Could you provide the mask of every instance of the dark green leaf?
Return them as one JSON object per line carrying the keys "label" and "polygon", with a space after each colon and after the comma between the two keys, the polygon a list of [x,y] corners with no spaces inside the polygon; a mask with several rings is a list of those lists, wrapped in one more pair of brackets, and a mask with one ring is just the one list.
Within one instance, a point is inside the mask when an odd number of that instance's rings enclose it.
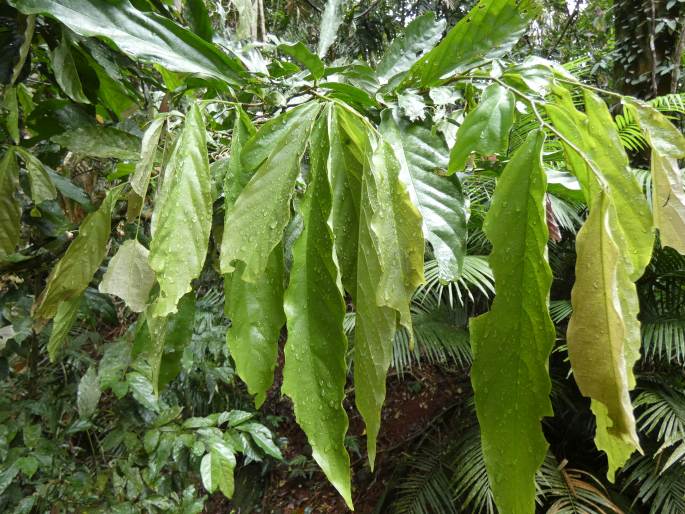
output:
{"label": "dark green leaf", "polygon": [[131,134],[112,127],[89,126],[75,129],[51,137],[52,141],[77,154],[93,157],[104,158],[112,158],[124,160],[135,160],[139,159],[140,140]]}
{"label": "dark green leaf", "polygon": [[8,149],[0,161],[0,258],[14,253],[20,240],[20,225],[21,209],[15,194],[19,184],[19,171],[14,150]]}
{"label": "dark green leaf", "polygon": [[81,103],[90,103],[87,97],[84,93],[81,81],[79,77],[75,62],[71,52],[70,43],[67,37],[63,34],[59,44],[51,53],[52,66],[56,81],[67,96],[76,102]]}
{"label": "dark green leaf", "polygon": [[78,296],[74,298],[60,303],[55,316],[52,329],[47,347],[49,358],[51,362],[55,362],[58,351],[60,350],[70,330],[76,319],[81,304],[82,296]]}
{"label": "dark green leaf", "polygon": [[309,50],[301,41],[295,44],[282,44],[277,47],[283,53],[291,57],[304,66],[310,71],[314,80],[319,80],[324,74],[324,65],[320,58]]}

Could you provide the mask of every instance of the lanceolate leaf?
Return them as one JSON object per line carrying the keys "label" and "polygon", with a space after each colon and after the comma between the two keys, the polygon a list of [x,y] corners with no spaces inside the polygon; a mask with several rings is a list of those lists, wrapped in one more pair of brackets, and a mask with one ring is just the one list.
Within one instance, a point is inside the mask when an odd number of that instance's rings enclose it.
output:
{"label": "lanceolate leaf", "polygon": [[428,12],[411,21],[404,30],[403,34],[394,39],[386,51],[376,69],[376,74],[380,83],[385,84],[398,74],[406,72],[420,58],[440,41],[445,25],[445,20],[436,20],[434,12]]}
{"label": "lanceolate leaf", "polygon": [[[568,348],[575,380],[583,394],[602,404],[594,409],[596,413],[607,412],[608,419],[598,420],[598,430],[606,426],[607,434],[630,445],[634,448],[640,448],[628,390],[634,386],[632,367],[639,354],[639,326],[636,319],[638,307],[635,286],[630,279],[627,264],[621,254],[624,242],[613,218],[618,215],[605,192],[600,192],[591,208],[589,217],[577,235],[576,246],[577,256],[576,279],[572,292],[573,311],[567,331]],[[613,468],[617,465],[618,456],[612,453],[610,448],[602,447],[608,454]],[[597,443],[608,437],[598,431]],[[637,342],[637,353],[634,347]]]}
{"label": "lanceolate leaf", "polygon": [[19,171],[14,150],[9,148],[0,161],[0,258],[14,253],[19,242],[20,238],[20,224],[21,210],[18,202],[14,195],[19,183],[18,179],[19,175]]}
{"label": "lanceolate leaf", "polygon": [[529,24],[539,13],[539,5],[533,0],[481,0],[473,9],[452,28],[442,42],[414,65],[409,73],[407,81],[416,82],[422,87],[435,85],[448,76],[460,73],[506,54],[525,32]]}
{"label": "lanceolate leaf", "polygon": [[184,127],[165,171],[163,184],[153,215],[149,262],[151,267],[156,272],[161,294],[152,307],[152,316],[165,316],[176,311],[176,304],[181,297],[191,290],[191,281],[200,275],[206,256],[212,218],[212,208],[211,187],[204,122],[198,106],[194,105],[187,114]]}
{"label": "lanceolate leaf", "polygon": [[651,163],[652,179],[652,209],[655,224],[659,230],[661,245],[670,246],[685,255],[685,195],[682,176],[678,163],[678,159],[685,158],[685,137],[665,116],[649,105],[633,99],[626,99],[627,107],[634,111],[652,149]]}
{"label": "lanceolate leaf", "polygon": [[143,199],[146,195],[154,162],[160,137],[166,117],[162,115],[154,118],[144,133],[141,144],[140,153],[140,158],[136,165],[135,171],[130,180],[131,186],[134,192]]}
{"label": "lanceolate leaf", "polygon": [[[551,383],[548,374],[548,360],[555,338],[555,329],[549,314],[547,304],[552,275],[545,255],[548,236],[544,203],[546,176],[542,167],[541,154],[544,137],[542,131],[534,131],[517,151],[499,179],[483,228],[494,247],[489,261],[494,273],[497,293],[490,312],[471,320],[470,327],[474,361],[471,374],[482,437],[483,453],[492,489],[499,511],[513,514],[533,514],[535,510],[535,474],[544,459],[547,447],[540,424],[542,417],[553,414],[549,397]],[[521,446],[512,441],[526,441]]]}
{"label": "lanceolate leaf", "polygon": [[99,286],[99,290],[103,293],[115,295],[121,298],[133,312],[141,312],[145,309],[150,291],[155,281],[155,275],[148,263],[149,251],[136,240],[126,240],[111,260],[107,270]]}
{"label": "lanceolate leaf", "polygon": [[331,482],[345,499],[348,506],[352,509],[349,456],[344,446],[344,438],[349,423],[342,405],[347,371],[345,360],[347,344],[342,325],[345,312],[345,305],[338,267],[335,260],[333,234],[328,222],[331,209],[331,192],[327,169],[329,148],[327,131],[328,117],[334,115],[332,107],[328,107],[317,123],[312,136],[310,179],[306,195],[301,205],[304,228],[293,248],[293,262],[284,302],[288,328],[282,391],[293,400],[296,419],[306,434],[312,449],[313,456]]}
{"label": "lanceolate leaf", "polygon": [[406,186],[413,203],[418,207],[423,219],[423,234],[431,245],[439,267],[439,278],[443,281],[456,281],[460,276],[465,251],[468,214],[460,183],[456,177],[447,177],[437,174],[446,168],[448,150],[444,141],[427,126],[420,124],[408,124],[394,113],[388,110],[382,114],[381,132],[393,147],[401,166],[400,177]]}
{"label": "lanceolate leaf", "polygon": [[57,354],[61,348],[71,328],[77,317],[82,298],[82,296],[78,296],[70,300],[60,303],[56,313],[47,347],[49,358],[51,362],[55,362]]}
{"label": "lanceolate leaf", "polygon": [[85,103],[90,103],[83,91],[81,81],[72,55],[68,38],[63,35],[59,44],[51,54],[53,71],[57,82],[67,96],[76,102]]}
{"label": "lanceolate leaf", "polygon": [[238,62],[207,41],[160,15],[137,10],[126,0],[12,0],[10,3],[25,14],[46,14],[57,19],[79,35],[86,36],[98,36],[111,40],[125,53],[142,61],[160,64],[169,70],[189,73],[213,78],[232,84],[238,85],[243,81],[239,75],[242,67]]}
{"label": "lanceolate leaf", "polygon": [[56,199],[57,191],[45,167],[40,160],[24,149],[20,147],[16,147],[16,153],[21,157],[24,162],[26,170],[28,174],[31,197],[35,204],[39,204],[44,201]]}
{"label": "lanceolate leaf", "polygon": [[480,102],[476,108],[467,115],[457,132],[455,144],[450,155],[449,166],[449,174],[463,170],[470,154],[475,151],[484,156],[507,153],[509,138],[509,132],[513,123],[514,115],[515,98],[512,92],[498,84],[492,84],[484,92]]}
{"label": "lanceolate leaf", "polygon": [[[278,355],[278,341],[281,329],[285,323],[285,315],[283,311],[284,261],[282,245],[277,245],[269,256],[266,267],[257,280],[253,282],[247,282],[242,279],[244,264],[239,262],[237,269],[225,277],[226,314],[231,320],[231,326],[227,332],[227,342],[231,355],[235,361],[237,373],[248,386],[248,391],[255,396],[255,407],[261,406],[272,383]],[[242,148],[247,139],[256,132],[242,109],[237,109],[231,144],[231,155],[224,183],[225,210],[227,214],[256,170],[244,167],[241,162]],[[225,224],[225,230],[231,230],[230,224]]]}
{"label": "lanceolate leaf", "polygon": [[318,80],[323,77],[324,71],[324,65],[320,58],[309,50],[301,41],[297,43],[288,45],[284,44],[279,45],[278,49],[285,54],[293,58],[297,61],[305,66],[311,73],[314,80]]}
{"label": "lanceolate leaf", "polygon": [[280,240],[290,217],[290,201],[300,169],[300,162],[314,120],[321,108],[316,102],[310,102],[278,117],[265,124],[255,136],[248,141],[242,152],[242,163],[246,173],[257,171],[227,213],[221,251],[221,269],[224,274],[234,270],[234,261],[241,261],[246,264],[241,278],[248,282],[256,282],[265,268],[270,254]]}
{"label": "lanceolate leaf", "polygon": [[12,140],[15,144],[19,144],[20,139],[19,124],[19,107],[17,97],[17,91],[15,87],[7,87],[4,92],[3,99],[3,107],[7,112],[5,119],[5,126]]}
{"label": "lanceolate leaf", "polygon": [[423,280],[423,252],[424,248],[420,214],[412,203],[404,185],[399,178],[400,166],[390,145],[369,132],[369,151],[363,172],[360,207],[357,253],[357,286],[354,295],[356,314],[354,373],[356,404],[366,424],[368,456],[372,468],[375,460],[376,440],[380,425],[380,414],[386,391],[385,382],[392,355],[392,344],[398,320],[412,337],[412,331],[409,304],[412,293]]}
{"label": "lanceolate leaf", "polygon": [[65,253],[52,270],[48,278],[46,286],[36,302],[33,315],[40,322],[45,322],[55,316],[61,303],[72,300],[80,296],[89,284],[105,256],[111,228],[111,217],[113,208],[122,190],[122,185],[110,190],[102,204],[97,211],[88,215],[80,226],[78,234]]}
{"label": "lanceolate leaf", "polygon": [[343,20],[343,14],[341,11],[342,0],[327,0],[325,9],[322,15],[320,27],[320,34],[318,48],[318,54],[322,59],[326,54],[336,38],[338,29]]}
{"label": "lanceolate leaf", "polygon": [[137,137],[127,132],[112,127],[90,126],[67,131],[52,137],[51,140],[75,153],[87,156],[103,158],[112,158],[126,160],[135,160],[139,158],[140,141]]}

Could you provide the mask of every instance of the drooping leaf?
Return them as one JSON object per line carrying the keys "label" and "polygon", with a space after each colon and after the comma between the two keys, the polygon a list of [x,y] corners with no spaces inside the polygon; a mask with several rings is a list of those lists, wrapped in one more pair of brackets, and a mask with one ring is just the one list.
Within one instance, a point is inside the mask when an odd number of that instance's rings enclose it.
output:
{"label": "drooping leaf", "polygon": [[211,182],[209,168],[204,121],[198,106],[194,104],[187,114],[183,129],[165,170],[161,191],[157,198],[152,223],[152,238],[149,257],[150,267],[155,271],[160,287],[160,294],[152,307],[152,315],[162,317],[176,311],[176,304],[181,297],[191,290],[191,281],[199,276],[205,261],[211,226],[212,212]]}
{"label": "drooping leaf", "polygon": [[37,300],[33,310],[33,316],[41,323],[56,316],[60,303],[78,298],[87,287],[105,256],[111,228],[111,219],[112,211],[122,190],[122,186],[117,186],[109,191],[105,199],[98,210],[88,215],[81,224],[78,234],[65,253],[52,270],[48,278],[45,288]]}
{"label": "drooping leaf", "polygon": [[224,233],[221,250],[221,271],[225,274],[234,271],[234,261],[245,262],[242,279],[248,282],[255,282],[266,267],[269,256],[282,237],[283,231],[290,217],[290,203],[296,179],[300,171],[300,160],[304,151],[313,122],[320,110],[320,104],[309,102],[268,122],[248,141],[243,149],[241,161],[246,173],[256,171],[251,179],[235,202],[226,213],[225,226],[231,228]]}
{"label": "drooping leaf", "polygon": [[129,180],[133,191],[142,198],[146,196],[152,170],[160,137],[166,117],[164,116],[158,116],[150,123],[143,136],[141,143],[139,158],[134,173]]}
{"label": "drooping leaf", "polygon": [[148,263],[149,251],[137,241],[133,239],[124,242],[111,260],[99,286],[100,292],[117,296],[122,299],[133,312],[142,312],[145,308],[151,289],[155,281],[155,275]]}
{"label": "drooping leaf", "polygon": [[90,126],[67,131],[51,137],[52,141],[77,154],[100,158],[111,158],[125,160],[137,160],[140,154],[140,140],[131,134],[112,127]]}
{"label": "drooping leaf", "polygon": [[5,119],[5,126],[12,140],[15,144],[19,144],[20,139],[19,124],[19,107],[17,99],[17,90],[13,87],[9,87],[5,89],[3,99],[3,108],[7,113]]}
{"label": "drooping leaf", "polygon": [[200,467],[202,481],[205,488],[208,492],[212,493],[218,490],[228,498],[232,497],[234,489],[234,479],[233,472],[236,463],[234,454],[226,444],[220,441],[213,441],[210,446],[210,451],[203,457]]}
{"label": "drooping leaf", "polygon": [[481,65],[489,60],[501,57],[511,49],[525,32],[529,24],[538,14],[540,8],[536,0],[480,0],[469,13],[452,28],[440,44],[413,65],[407,77],[407,82],[417,83],[421,87],[436,85],[447,76],[464,72],[471,68]]}
{"label": "drooping leaf", "polygon": [[51,53],[52,68],[57,82],[67,96],[76,102],[81,103],[91,103],[84,93],[82,85],[71,50],[68,38],[63,34],[59,44]]}
{"label": "drooping leaf", "polygon": [[243,109],[239,107],[236,110],[236,118],[234,123],[231,141],[231,152],[227,170],[225,175],[223,188],[225,203],[225,210],[227,216],[230,207],[234,204],[236,200],[256,171],[256,168],[249,168],[242,165],[242,149],[246,142],[254,135],[256,131],[251,121]]}
{"label": "drooping leaf", "polygon": [[82,298],[82,296],[78,296],[74,298],[60,303],[56,313],[47,347],[49,358],[51,362],[55,362],[57,354],[63,345],[66,338],[77,317]]}
{"label": "drooping leaf", "polygon": [[191,292],[182,297],[178,305],[178,312],[168,316],[164,329],[164,340],[159,369],[158,378],[155,384],[158,392],[178,376],[181,370],[181,362],[184,351],[192,339],[196,308],[195,295]]}
{"label": "drooping leaf", "polygon": [[[474,358],[471,376],[475,394],[476,406],[482,436],[483,454],[495,500],[500,511],[515,514],[533,514],[535,510],[535,474],[546,456],[547,446],[540,423],[542,418],[553,414],[549,397],[551,385],[548,373],[548,360],[555,338],[555,329],[549,314],[547,302],[552,276],[545,254],[548,235],[545,210],[546,175],[542,166],[541,155],[544,138],[543,131],[533,131],[517,151],[499,178],[492,202],[484,223],[484,229],[493,246],[489,261],[495,277],[496,296],[489,312],[471,320],[470,327]],[[512,444],[512,441],[525,441],[524,445]]]}
{"label": "drooping leaf", "polygon": [[95,368],[90,366],[79,382],[77,393],[77,405],[79,416],[83,419],[90,418],[95,412],[101,396],[101,391]]}
{"label": "drooping leaf", "polygon": [[419,59],[439,42],[445,26],[445,20],[436,20],[434,12],[428,12],[411,21],[404,30],[403,34],[394,39],[385,52],[376,69],[376,75],[380,83],[384,84],[397,75],[406,72]]}
{"label": "drooping leaf", "polygon": [[386,139],[393,147],[401,166],[400,177],[405,184],[413,203],[417,206],[422,216],[424,237],[431,245],[439,267],[439,278],[443,281],[456,281],[460,276],[465,252],[468,212],[461,186],[457,178],[442,176],[438,173],[446,168],[448,149],[443,140],[425,125],[406,123],[390,110],[382,112],[381,131]]}
{"label": "drooping leaf", "polygon": [[336,38],[338,29],[343,20],[343,15],[341,11],[342,0],[327,0],[325,8],[321,18],[320,29],[318,48],[318,56],[322,58],[327,54],[328,50]]}
{"label": "drooping leaf", "polygon": [[[568,349],[575,380],[583,394],[593,399],[593,410],[598,417],[596,443],[608,455],[610,466],[610,479],[616,468],[623,464],[633,449],[640,449],[629,392],[634,385],[632,367],[639,356],[640,336],[637,315],[639,308],[635,286],[630,277],[628,258],[621,255],[625,250],[625,241],[615,219],[619,212],[603,191],[598,194],[588,217],[576,238],[576,277],[571,296],[573,308],[567,331]],[[625,445],[630,445],[631,449],[626,452]]]}
{"label": "drooping leaf", "polygon": [[357,255],[357,285],[354,294],[356,313],[354,372],[356,404],[366,424],[368,456],[372,468],[375,460],[376,441],[380,425],[380,414],[386,391],[385,381],[392,354],[392,343],[398,321],[412,335],[411,318],[409,308],[410,298],[417,286],[423,282],[423,238],[420,214],[412,203],[403,183],[399,178],[400,166],[390,145],[369,132],[368,152],[362,178]]}
{"label": "drooping leaf", "polygon": [[285,347],[285,360],[282,391],[292,399],[297,421],[304,431],[312,448],[312,455],[329,480],[352,509],[349,456],[344,446],[344,440],[349,421],[342,405],[347,373],[345,358],[347,342],[342,325],[345,313],[345,305],[338,267],[335,261],[333,234],[328,222],[331,209],[331,190],[328,178],[329,145],[328,140],[328,118],[335,115],[330,106],[319,119],[312,134],[310,177],[306,195],[300,207],[304,228],[293,248],[293,261],[288,288],[285,293],[284,308],[287,317],[288,337]]}
{"label": "drooping leaf", "polygon": [[21,209],[17,199],[14,196],[19,184],[19,171],[14,150],[10,148],[5,153],[0,162],[0,258],[14,253],[20,240],[20,225]]}
{"label": "drooping leaf", "polygon": [[199,36],[206,41],[210,43],[212,42],[213,34],[213,30],[211,22],[205,2],[205,0],[185,0],[186,7],[185,14],[190,26],[195,34]]}
{"label": "drooping leaf", "polygon": [[309,50],[301,41],[295,44],[282,44],[277,47],[283,53],[291,57],[306,67],[311,73],[314,80],[318,80],[324,76],[324,65],[320,58]]}
{"label": "drooping leaf", "polygon": [[229,84],[238,85],[242,83],[240,75],[242,68],[238,61],[220,50],[215,46],[165,17],[155,13],[139,11],[126,0],[11,0],[11,4],[25,14],[45,14],[56,18],[80,36],[97,36],[111,40],[125,53],[142,61],[160,64],[169,70],[190,73],[223,81]]}
{"label": "drooping leaf", "polygon": [[111,388],[120,382],[123,378],[124,373],[129,366],[131,349],[129,341],[124,340],[108,343],[105,348],[103,355],[98,365],[98,378],[102,389],[107,389]]}
{"label": "drooping leaf", "polygon": [[463,170],[470,154],[475,151],[484,156],[506,153],[508,147],[509,135],[514,116],[515,98],[512,92],[498,84],[492,84],[484,92],[480,102],[474,110],[470,111],[457,131],[456,140],[450,156],[448,172],[452,173]]}
{"label": "drooping leaf", "polygon": [[651,162],[652,184],[652,210],[655,224],[660,233],[660,241],[663,246],[670,246],[685,255],[685,195],[682,174],[678,164],[678,159],[685,158],[685,136],[661,113],[648,104],[632,99],[626,98],[625,103],[634,113],[652,149]]}
{"label": "drooping leaf", "polygon": [[253,422],[248,423],[244,423],[236,425],[236,429],[240,431],[249,433],[252,439],[256,444],[260,448],[268,455],[276,459],[280,460],[284,459],[279,449],[273,441],[273,436],[267,427],[259,423]]}
{"label": "drooping leaf", "polygon": [[36,205],[48,200],[52,200],[56,198],[57,194],[56,188],[51,179],[46,168],[39,159],[25,149],[17,146],[14,151],[21,157],[24,162],[25,167],[28,174],[31,197],[33,201]]}

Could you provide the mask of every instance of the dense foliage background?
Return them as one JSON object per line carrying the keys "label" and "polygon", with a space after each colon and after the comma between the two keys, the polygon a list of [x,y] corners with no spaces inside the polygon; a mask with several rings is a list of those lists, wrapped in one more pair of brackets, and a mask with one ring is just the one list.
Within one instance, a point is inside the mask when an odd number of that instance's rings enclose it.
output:
{"label": "dense foliage background", "polygon": [[[411,330],[396,331],[373,472],[367,461],[368,422],[354,409],[353,352],[357,319],[351,294],[327,312],[338,313],[348,339],[346,397],[342,403],[350,423],[344,442],[352,470],[352,498],[358,513],[497,513],[484,460],[470,377],[472,359],[468,320],[489,310],[496,287],[489,259],[497,233],[483,226],[499,176],[539,123],[525,96],[513,99],[504,145],[467,151],[454,176],[450,154],[466,116],[486,103],[489,76],[540,100],[547,95],[548,74],[565,81],[579,79],[607,98],[612,127],[647,198],[652,198],[649,142],[635,115],[607,90],[640,98],[681,128],[685,111],[682,70],[685,45],[685,3],[679,0],[547,1],[529,26],[482,66],[482,76],[439,86],[393,91],[408,69],[474,8],[475,2],[374,0],[370,2],[233,0],[229,1],[19,0],[0,4],[0,81],[3,85],[0,172],[0,225],[21,227],[14,236],[4,229],[0,252],[0,512],[252,512],[295,513],[344,512],[347,506],[314,461],[312,443],[296,423],[292,406],[297,387],[283,378],[284,344],[293,327],[239,326],[236,318],[251,308],[226,301],[228,293],[259,299],[257,309],[269,304],[262,289],[240,290],[241,280],[228,278],[220,253],[225,213],[242,191],[224,185],[249,180],[230,164],[257,129],[270,126],[275,138],[245,148],[265,153],[282,143],[270,121],[287,112],[308,117],[306,101],[320,99],[348,134],[344,147],[349,168],[355,169],[354,130],[367,130],[350,112],[360,112],[393,143],[443,181],[427,183],[451,198],[440,215],[463,228],[463,244],[448,234],[446,247],[463,246],[453,273],[434,238],[425,248],[424,282],[410,297]],[[595,419],[570,370],[566,338],[575,278],[576,236],[588,213],[588,202],[564,157],[560,138],[546,125],[548,141],[539,140],[547,183],[544,218],[550,238],[546,245],[552,276],[550,311],[557,339],[549,363],[553,415],[543,418],[543,430],[550,447],[535,480],[538,512],[685,514],[685,255],[657,241],[645,271],[637,281],[642,345],[632,397],[641,447],[611,481],[606,456],[595,447]],[[208,187],[175,203],[206,201],[209,232],[199,235],[183,227],[191,215],[170,219],[168,230],[188,240],[203,236],[210,249],[188,293],[178,293],[178,312],[154,326],[146,323],[148,297],[125,294],[150,280],[144,269],[127,272],[138,284],[125,284],[108,275],[124,252],[154,252],[152,226],[162,231],[153,196],[163,195],[161,172],[169,163],[207,160]],[[310,205],[336,203],[314,180],[322,141],[332,141],[333,123],[315,126],[302,177],[295,182],[292,220],[283,219],[285,236],[278,248],[292,279],[304,217],[324,234],[329,228]],[[111,239],[77,248],[83,255],[101,254],[83,292],[48,315],[50,294],[42,292],[56,263],[96,224],[112,228]],[[250,392],[241,379],[251,358],[226,341],[226,331],[279,340],[275,379]],[[97,20],[107,7],[123,13],[109,35],[97,38],[104,25],[80,23],[79,16]],[[281,153],[272,168],[298,167],[309,133],[297,132],[303,148]],[[322,287],[304,294],[312,311],[327,298]],[[174,284],[154,284],[154,274],[146,293],[174,290]],[[156,368],[149,347],[162,340]],[[573,90],[572,102],[584,109],[580,90]],[[197,266],[188,255],[177,268]],[[269,291],[280,287],[277,280],[264,282]],[[72,8],[61,15],[55,4]],[[193,153],[206,146],[208,157]],[[529,441],[511,440],[512,448]]]}

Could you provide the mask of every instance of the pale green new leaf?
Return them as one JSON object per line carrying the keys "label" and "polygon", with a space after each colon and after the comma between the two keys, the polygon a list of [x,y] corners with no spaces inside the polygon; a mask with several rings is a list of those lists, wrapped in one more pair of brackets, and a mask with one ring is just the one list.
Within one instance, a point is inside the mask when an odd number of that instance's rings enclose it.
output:
{"label": "pale green new leaf", "polygon": [[167,116],[161,115],[154,118],[144,133],[141,143],[139,158],[134,173],[129,180],[133,191],[142,198],[146,196],[152,170],[163,126]]}
{"label": "pale green new leaf", "polygon": [[63,34],[59,44],[51,53],[52,68],[57,82],[67,96],[76,102],[83,103],[90,103],[83,91],[82,85],[70,47],[70,43],[67,37]]}
{"label": "pale green new leaf", "polygon": [[211,185],[204,122],[199,107],[195,104],[187,114],[183,129],[164,173],[164,181],[153,214],[149,260],[150,266],[156,273],[160,288],[160,294],[152,307],[152,316],[165,316],[176,311],[176,304],[181,297],[191,290],[191,281],[200,275],[206,258],[212,219],[212,208]]}
{"label": "pale green new leaf", "polygon": [[68,334],[77,317],[82,298],[82,296],[78,296],[74,298],[60,303],[54,318],[52,329],[47,347],[49,358],[51,362],[55,362],[57,354],[63,345]]}
{"label": "pale green new leaf", "polygon": [[5,153],[0,162],[0,258],[14,253],[19,242],[20,238],[20,227],[21,209],[15,194],[19,184],[19,171],[14,150],[10,148]]}
{"label": "pale green new leaf", "polygon": [[445,25],[445,20],[436,20],[434,12],[428,12],[411,21],[400,36],[394,39],[385,52],[376,69],[376,76],[381,84],[388,83],[393,77],[410,69],[413,64],[438,43],[441,38]]}
{"label": "pale green new leaf", "polygon": [[[540,423],[542,418],[553,414],[549,397],[551,384],[548,373],[548,360],[555,338],[555,330],[547,307],[552,275],[545,256],[548,234],[544,202],[546,187],[546,177],[541,160],[544,132],[534,131],[517,151],[499,178],[492,202],[484,223],[484,229],[493,246],[489,261],[495,277],[496,296],[489,312],[471,320],[470,327],[474,361],[471,374],[482,437],[483,453],[491,486],[499,511],[514,514],[533,514],[535,510],[535,474],[546,456],[547,447]],[[513,445],[513,440],[526,443]]]}
{"label": "pale green new leaf", "polygon": [[155,275],[148,263],[149,251],[136,240],[127,240],[121,246],[110,262],[107,270],[99,286],[100,292],[117,296],[122,299],[132,312],[142,312],[145,308],[152,287],[155,281]]}
{"label": "pale green new leaf", "polygon": [[342,325],[345,313],[345,305],[338,267],[335,259],[333,234],[329,222],[331,207],[331,190],[328,178],[328,161],[329,149],[327,128],[330,116],[334,116],[334,107],[328,107],[317,123],[312,135],[310,179],[305,197],[300,207],[304,228],[293,248],[293,261],[289,284],[284,297],[284,309],[287,317],[288,339],[285,348],[285,361],[282,391],[292,399],[297,421],[307,436],[315,460],[351,508],[350,462],[343,442],[349,421],[341,403],[344,398],[347,369],[345,359],[347,342]]}
{"label": "pale green new leaf", "polygon": [[493,84],[484,91],[480,102],[474,110],[470,111],[457,131],[455,144],[451,151],[448,170],[450,174],[464,170],[469,154],[476,152],[484,156],[507,153],[509,134],[514,118],[515,97],[511,91],[498,84]]}
{"label": "pale green new leaf", "polygon": [[112,41],[125,53],[146,62],[157,63],[172,71],[185,72],[216,79],[237,85],[243,82],[238,73],[243,70],[238,61],[208,42],[165,17],[156,13],[139,11],[127,0],[11,0],[9,3],[25,14],[46,14],[57,19],[79,35],[86,36],[99,36]]}
{"label": "pale green new leaf", "polygon": [[15,147],[16,153],[21,157],[24,162],[25,167],[28,174],[30,191],[32,200],[36,205],[48,200],[54,200],[57,196],[57,191],[45,167],[41,161],[25,149],[20,147]]}
{"label": "pale green new leaf", "polygon": [[119,186],[110,190],[98,210],[88,215],[80,225],[78,234],[65,253],[52,270],[48,278],[45,288],[37,300],[33,310],[33,316],[40,322],[44,322],[56,316],[60,303],[78,298],[87,287],[105,257],[111,229],[111,219],[112,211],[124,186]]}
{"label": "pale green new leaf", "polygon": [[485,63],[489,60],[501,57],[511,49],[525,32],[529,24],[537,15],[540,9],[536,0],[480,0],[469,13],[452,28],[440,44],[417,62],[411,69],[407,78],[407,82],[414,82],[423,87],[436,85],[449,75],[461,73]]}
{"label": "pale green new leaf", "polygon": [[683,188],[683,179],[678,163],[678,159],[685,158],[685,136],[661,113],[648,104],[632,99],[626,98],[625,103],[634,113],[652,149],[651,163],[652,183],[652,210],[655,224],[660,233],[660,241],[663,246],[670,246],[685,255],[685,192]]}
{"label": "pale green new leaf", "polygon": [[248,282],[256,282],[266,267],[270,254],[282,238],[283,231],[290,218],[290,201],[300,169],[300,161],[305,149],[313,121],[320,110],[320,104],[309,102],[268,122],[248,141],[243,149],[241,161],[246,173],[254,172],[253,177],[227,212],[221,250],[221,271],[225,274],[235,270],[235,261],[245,262],[242,279]]}
{"label": "pale green new leaf", "polygon": [[381,131],[386,139],[393,147],[401,166],[400,177],[405,184],[412,200],[422,215],[424,236],[431,245],[438,264],[440,281],[456,281],[460,276],[465,252],[468,212],[461,186],[457,178],[438,175],[446,168],[448,150],[444,141],[428,127],[424,125],[407,123],[390,110],[382,112]]}
{"label": "pale green new leaf", "polygon": [[390,145],[368,132],[368,152],[362,177],[357,254],[357,286],[354,295],[356,314],[354,371],[356,404],[366,424],[368,456],[372,468],[375,460],[376,441],[380,426],[380,413],[385,397],[387,372],[392,356],[392,344],[398,320],[411,336],[412,332],[409,304],[411,296],[418,285],[423,282],[423,256],[424,246],[420,214],[412,203],[404,185],[399,177],[400,165]]}
{"label": "pale green new leaf", "polygon": [[343,20],[343,13],[341,12],[342,0],[327,0],[325,8],[321,18],[320,31],[318,49],[318,56],[322,58],[327,54],[329,48],[334,42],[336,38],[338,29]]}
{"label": "pale green new leaf", "polygon": [[95,368],[90,366],[79,382],[77,393],[77,405],[79,416],[83,419],[90,418],[95,412],[100,399],[101,393],[100,385]]}
{"label": "pale green new leaf", "polygon": [[[627,259],[620,254],[625,251],[624,241],[614,218],[619,214],[604,192],[600,192],[591,208],[589,216],[577,236],[576,243],[577,258],[576,277],[571,296],[573,308],[567,331],[568,349],[575,380],[583,394],[602,404],[593,406],[595,413],[606,413],[607,417],[598,418],[598,432],[596,441],[609,456],[611,471],[622,464],[621,459],[630,455],[624,451],[625,444],[631,445],[633,449],[640,448],[629,392],[634,385],[632,367],[639,356],[639,325],[637,321],[638,306],[635,286],[629,276]],[[612,437],[625,443],[617,446],[612,441]]]}

